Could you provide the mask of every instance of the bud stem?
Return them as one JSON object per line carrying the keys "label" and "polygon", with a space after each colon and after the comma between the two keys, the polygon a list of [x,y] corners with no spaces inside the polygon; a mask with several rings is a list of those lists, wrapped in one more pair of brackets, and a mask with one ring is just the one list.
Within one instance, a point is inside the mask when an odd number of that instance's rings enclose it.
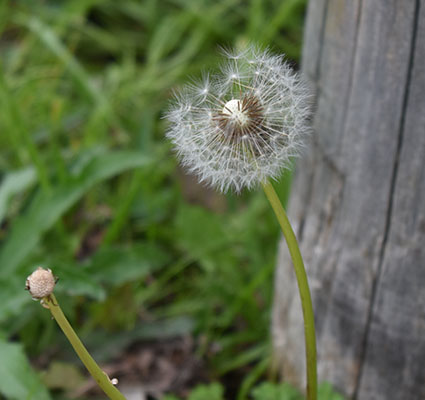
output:
{"label": "bud stem", "polygon": [[64,315],[53,293],[43,299],[45,305],[47,305],[56,321],[69,341],[79,357],[97,383],[107,396],[112,400],[125,400],[125,398],[111,382],[106,373],[102,370],[100,368],[88,352]]}
{"label": "bud stem", "polygon": [[307,400],[317,400],[317,371],[316,340],[314,320],[314,315],[310,291],[307,277],[303,261],[299,248],[297,240],[285,211],[271,183],[267,182],[262,184],[265,193],[271,205],[276,216],[284,236],[292,259],[298,285],[301,302],[304,321],[305,344],[306,352],[307,382]]}

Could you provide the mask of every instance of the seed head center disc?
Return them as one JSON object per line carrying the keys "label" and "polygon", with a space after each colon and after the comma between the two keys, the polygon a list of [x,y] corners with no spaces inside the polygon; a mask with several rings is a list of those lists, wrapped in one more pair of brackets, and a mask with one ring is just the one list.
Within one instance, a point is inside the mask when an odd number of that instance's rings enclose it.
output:
{"label": "seed head center disc", "polygon": [[246,111],[247,110],[243,110],[243,105],[241,100],[236,99],[232,99],[225,104],[223,108],[222,113],[227,116],[240,126],[245,126],[249,121],[249,117]]}

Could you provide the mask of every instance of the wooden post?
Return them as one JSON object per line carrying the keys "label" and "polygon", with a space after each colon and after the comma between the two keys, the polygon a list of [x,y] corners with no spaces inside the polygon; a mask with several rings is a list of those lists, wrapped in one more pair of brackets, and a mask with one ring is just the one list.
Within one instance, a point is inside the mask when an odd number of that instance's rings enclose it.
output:
{"label": "wooden post", "polygon": [[[318,336],[318,381],[330,381],[348,398],[358,400],[425,400],[425,0],[310,0],[306,25],[303,70],[316,90],[316,109],[313,134],[304,158],[298,162],[288,213],[299,238],[312,288]],[[301,311],[296,290],[296,284],[286,246],[281,244],[275,290],[275,305],[273,315],[273,334],[276,351],[279,355],[285,379],[303,385],[304,355]]]}

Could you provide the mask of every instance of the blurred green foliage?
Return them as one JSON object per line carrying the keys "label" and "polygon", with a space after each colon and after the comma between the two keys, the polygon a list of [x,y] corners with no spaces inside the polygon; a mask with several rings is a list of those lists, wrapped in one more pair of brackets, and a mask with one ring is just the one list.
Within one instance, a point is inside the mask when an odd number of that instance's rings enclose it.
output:
{"label": "blurred green foliage", "polygon": [[[164,136],[165,124],[161,117],[173,88],[191,76],[199,76],[204,69],[214,69],[218,61],[217,45],[236,46],[252,41],[285,53],[295,62],[299,61],[305,0],[163,0],[104,0],[42,1],[0,1],[0,286],[0,392],[9,399],[40,399],[59,398],[57,393],[49,395],[28,359],[45,369],[52,358],[66,360],[70,351],[47,313],[23,289],[26,276],[38,265],[51,268],[60,278],[56,292],[70,321],[99,359],[109,361],[135,341],[189,334],[199,338],[198,355],[204,359],[212,379],[240,370],[242,399],[267,369],[269,353],[269,331],[272,282],[279,229],[261,192],[225,197],[204,189],[183,175]],[[277,188],[286,199],[289,183],[287,176]],[[48,360],[40,361],[41,354],[48,354]]]}
{"label": "blurred green foliage", "polygon": [[[267,382],[265,382],[252,389],[251,395],[253,400],[303,400],[303,397],[297,389],[286,383],[278,384]],[[224,400],[224,388],[218,383],[212,383],[208,385],[200,385],[191,392],[187,399],[188,400]],[[344,400],[342,396],[335,392],[328,383],[322,383],[318,389],[318,400]],[[162,400],[179,400],[176,396],[165,396]]]}

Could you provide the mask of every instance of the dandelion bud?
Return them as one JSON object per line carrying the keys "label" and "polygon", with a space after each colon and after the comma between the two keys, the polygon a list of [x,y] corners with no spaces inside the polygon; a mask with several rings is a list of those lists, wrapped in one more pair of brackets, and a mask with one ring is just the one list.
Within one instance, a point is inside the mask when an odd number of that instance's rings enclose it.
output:
{"label": "dandelion bud", "polygon": [[42,267],[38,267],[31,275],[29,275],[26,281],[26,288],[31,295],[33,299],[37,300],[49,296],[53,291],[56,281],[55,277],[50,269],[43,269]]}
{"label": "dandelion bud", "polygon": [[299,76],[283,61],[283,57],[273,55],[269,52],[251,47],[240,53],[225,53],[227,61],[222,67],[219,75],[211,77],[205,75],[202,81],[188,85],[175,96],[175,100],[167,114],[170,124],[167,134],[174,144],[178,154],[189,171],[198,175],[201,181],[211,185],[224,192],[231,189],[239,193],[244,187],[251,188],[271,178],[277,178],[283,168],[289,166],[291,157],[297,155],[306,133],[309,129],[308,120],[310,113],[310,96]]}

